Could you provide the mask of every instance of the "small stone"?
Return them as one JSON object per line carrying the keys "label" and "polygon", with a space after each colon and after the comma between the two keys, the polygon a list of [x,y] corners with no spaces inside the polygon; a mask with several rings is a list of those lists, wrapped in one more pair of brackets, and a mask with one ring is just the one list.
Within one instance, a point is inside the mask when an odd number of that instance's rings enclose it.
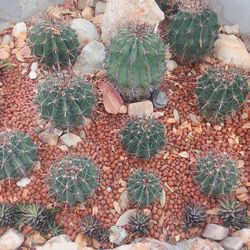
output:
{"label": "small stone", "polygon": [[105,14],[98,14],[100,15],[95,16],[92,21],[92,22],[96,27],[100,29],[101,27],[104,15]]}
{"label": "small stone", "polygon": [[38,63],[37,62],[33,62],[31,65],[31,71],[32,71],[36,72],[38,69]]}
{"label": "small stone", "polygon": [[37,73],[34,71],[30,71],[29,76],[30,79],[35,80],[37,77]]}
{"label": "small stone", "polygon": [[54,134],[56,134],[59,138],[63,133],[63,131],[57,128],[54,128]]}
{"label": "small stone", "polygon": [[38,126],[34,127],[34,132],[37,134],[41,133],[43,129],[42,128],[41,126]]}
{"label": "small stone", "polygon": [[89,7],[85,7],[83,11],[82,12],[82,17],[87,20],[92,21],[92,20],[94,17],[94,13],[93,9]]}
{"label": "small stone", "polygon": [[13,27],[12,34],[15,38],[18,38],[21,33],[26,33],[27,31],[27,27],[25,23],[23,22],[19,22],[21,23],[18,23]]}
{"label": "small stone", "polygon": [[152,100],[155,108],[159,108],[160,109],[166,107],[166,106],[168,102],[168,98],[165,92],[163,92],[158,89],[156,90],[154,90],[152,94]]}
{"label": "small stone", "polygon": [[237,237],[239,237],[244,243],[245,244],[250,248],[250,228],[246,228],[239,230],[233,233],[232,236]]}
{"label": "small stone", "polygon": [[58,141],[58,134],[57,136],[54,132],[54,129],[52,128],[48,128],[45,130],[41,133],[40,133],[38,137],[40,138],[42,142],[47,144],[51,146],[56,146]]}
{"label": "small stone", "polygon": [[250,52],[250,34],[245,34],[240,37],[243,39],[243,40],[248,51]]}
{"label": "small stone", "polygon": [[241,250],[243,246],[244,242],[240,239],[242,238],[236,237],[228,237],[224,239],[221,243],[222,247],[223,246],[225,250]]}
{"label": "small stone", "polygon": [[77,6],[78,10],[83,10],[85,8],[87,0],[77,0]]}
{"label": "small stone", "polygon": [[171,72],[175,70],[178,66],[178,64],[173,60],[165,60],[166,64],[166,66],[167,72]]}
{"label": "small stone", "polygon": [[4,36],[1,43],[3,45],[7,45],[11,44],[11,43],[13,40],[11,36],[7,34],[5,35]]}
{"label": "small stone", "polygon": [[127,236],[128,235],[126,230],[123,228],[119,226],[112,226],[110,229],[110,235],[109,239],[111,243],[118,245],[120,245],[124,240]]}
{"label": "small stone", "polygon": [[120,108],[118,113],[122,114],[126,114],[128,110],[126,106],[124,105],[123,104]]}
{"label": "small stone", "polygon": [[224,25],[224,26],[223,28],[225,33],[230,35],[230,34],[238,36],[240,33],[240,27],[238,23],[235,24],[230,26],[228,25]]}
{"label": "small stone", "polygon": [[224,239],[228,236],[229,232],[229,229],[220,225],[212,224],[207,224],[202,235],[205,239],[206,238],[213,240],[219,241]]}
{"label": "small stone", "polygon": [[95,7],[97,0],[87,0],[86,5],[87,6],[93,8]]}
{"label": "small stone", "polygon": [[107,3],[102,1],[98,1],[96,4],[95,9],[95,15],[103,14],[105,11]]}
{"label": "small stone", "polygon": [[71,147],[76,147],[78,143],[82,141],[82,139],[78,136],[74,134],[69,132],[70,133],[67,133],[60,137],[60,139],[62,142],[63,143],[67,146],[69,147],[73,146]]}
{"label": "small stone", "polygon": [[152,117],[156,119],[164,116],[164,112],[153,112]]}
{"label": "small stone", "polygon": [[[224,249],[219,243],[205,239],[203,239],[199,237],[195,237],[194,239],[190,239],[177,244],[177,246],[178,248],[174,250],[180,249],[181,250],[217,250],[224,250]],[[186,243],[186,246],[183,246],[183,243]]]}
{"label": "small stone", "polygon": [[29,178],[26,177],[21,179],[15,184],[19,187],[24,187],[28,185],[31,181]]}
{"label": "small stone", "polygon": [[131,117],[150,117],[152,115],[153,111],[153,103],[151,101],[147,100],[148,101],[143,101],[134,103],[130,103],[128,106],[128,115]]}
{"label": "small stone", "polygon": [[129,221],[129,218],[137,213],[137,209],[131,209],[129,210],[128,210],[122,214],[119,218],[116,223],[116,226],[122,226],[120,227],[127,225]]}
{"label": "small stone", "polygon": [[0,238],[0,249],[3,250],[15,250],[19,248],[22,244],[24,241],[24,236],[20,233],[17,231],[13,229],[10,229],[4,233]]}

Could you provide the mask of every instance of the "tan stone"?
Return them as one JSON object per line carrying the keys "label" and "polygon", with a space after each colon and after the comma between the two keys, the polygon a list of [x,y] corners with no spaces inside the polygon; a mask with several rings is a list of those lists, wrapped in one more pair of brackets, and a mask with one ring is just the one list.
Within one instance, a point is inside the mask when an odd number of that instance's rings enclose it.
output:
{"label": "tan stone", "polygon": [[152,115],[153,111],[153,105],[151,101],[147,100],[148,101],[143,101],[134,103],[130,103],[128,106],[128,115],[131,117],[148,117]]}
{"label": "tan stone", "polygon": [[82,12],[82,16],[85,20],[86,18],[87,20],[92,21],[92,20],[94,17],[94,13],[93,9],[89,7],[85,7],[83,11]]}
{"label": "tan stone", "polygon": [[100,29],[103,21],[104,14],[100,14],[100,15],[95,16],[92,21],[93,24],[99,29]]}

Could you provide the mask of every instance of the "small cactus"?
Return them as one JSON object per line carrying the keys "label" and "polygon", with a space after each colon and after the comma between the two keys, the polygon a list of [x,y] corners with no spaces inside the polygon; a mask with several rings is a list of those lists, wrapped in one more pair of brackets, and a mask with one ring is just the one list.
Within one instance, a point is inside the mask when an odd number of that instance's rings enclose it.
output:
{"label": "small cactus", "polygon": [[155,155],[164,147],[166,140],[165,133],[165,129],[163,125],[156,120],[152,118],[139,118],[131,120],[127,123],[121,133],[121,140],[124,147],[127,153],[143,158],[149,158]]}
{"label": "small cactus", "polygon": [[16,206],[11,204],[4,203],[0,203],[0,228],[3,227],[7,226],[14,227],[16,226],[20,216],[20,214]]}
{"label": "small cactus", "polygon": [[174,53],[181,61],[186,60],[191,61],[195,61],[201,59],[203,55],[207,52],[213,47],[214,43],[218,36],[219,25],[217,15],[212,11],[208,9],[199,9],[196,11],[186,9],[182,9],[177,12],[170,24],[169,35],[169,40],[170,46]]}
{"label": "small cactus", "polygon": [[109,79],[114,82],[125,99],[130,100],[136,100],[149,97],[151,92],[160,85],[161,79],[165,71],[166,66],[165,61],[165,53],[164,44],[157,35],[147,29],[140,27],[134,29],[130,28],[119,31],[117,35],[112,39],[108,48],[105,65]]}
{"label": "small cactus", "polygon": [[129,220],[128,225],[131,232],[137,234],[141,235],[145,235],[148,234],[150,225],[150,217],[142,213],[135,213],[137,214],[132,214],[129,218]]}
{"label": "small cactus", "polygon": [[154,204],[160,197],[162,193],[162,187],[160,181],[160,179],[152,173],[140,170],[131,176],[130,176],[127,187],[128,192],[128,196],[132,202],[140,205],[141,206],[146,206],[152,204]]}
{"label": "small cactus", "polygon": [[38,111],[43,119],[47,120],[51,120],[55,122],[56,126],[64,128],[68,128],[72,126],[76,126],[80,125],[84,123],[84,117],[90,117],[92,113],[96,99],[92,89],[91,85],[83,82],[80,77],[72,77],[68,75],[60,75],[57,77],[50,77],[46,79],[45,83],[38,86],[38,92],[36,98],[36,103],[38,107]]}
{"label": "small cactus", "polygon": [[248,88],[247,78],[242,75],[236,70],[231,69],[226,71],[219,69],[210,69],[203,75],[198,79],[197,84],[195,91],[197,97],[198,105],[202,113],[207,119],[216,121],[224,118],[231,114],[233,111],[237,111],[241,105],[246,99],[249,92],[249,86]]}
{"label": "small cactus", "polygon": [[95,188],[99,185],[98,180],[99,176],[99,172],[97,168],[93,164],[90,159],[84,157],[78,156],[74,157],[70,156],[67,156],[52,166],[50,170],[49,182],[49,193],[56,197],[57,202],[63,203],[64,202],[73,205],[78,202],[83,203],[86,199],[92,195]]}
{"label": "small cactus", "polygon": [[68,26],[60,24],[52,24],[44,22],[34,26],[31,31],[30,35],[29,40],[31,47],[32,54],[34,54],[41,62],[46,64],[49,67],[55,67],[59,69],[62,67],[65,67],[74,62],[77,56],[77,52],[79,44],[77,36],[74,30]]}
{"label": "small cactus", "polygon": [[37,156],[37,150],[35,145],[32,140],[28,135],[21,132],[15,131],[5,131],[0,133],[0,180],[5,179],[12,179],[24,177],[32,168],[35,164]]}
{"label": "small cactus", "polygon": [[192,203],[186,206],[184,214],[185,224],[187,228],[192,227],[198,226],[205,222],[206,220],[206,209],[195,204]]}
{"label": "small cactus", "polygon": [[232,190],[237,184],[238,180],[238,171],[236,165],[237,164],[226,155],[209,153],[207,156],[199,158],[197,161],[196,166],[195,181],[199,184],[201,189],[205,194],[217,197],[218,196],[229,194]]}

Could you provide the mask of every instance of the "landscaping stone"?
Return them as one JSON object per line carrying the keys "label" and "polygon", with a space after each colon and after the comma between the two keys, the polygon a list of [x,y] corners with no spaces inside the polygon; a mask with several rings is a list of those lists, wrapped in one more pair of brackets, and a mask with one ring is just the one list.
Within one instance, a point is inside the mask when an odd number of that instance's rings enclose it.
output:
{"label": "landscaping stone", "polygon": [[106,54],[105,47],[101,42],[97,41],[92,41],[83,48],[81,53],[78,57],[73,67],[73,70],[76,75],[85,75],[96,72],[97,71],[103,69],[104,65],[105,56]]}
{"label": "landscaping stone", "polygon": [[74,134],[69,132],[70,133],[67,133],[60,137],[60,139],[62,142],[64,144],[69,147],[76,147],[78,143],[82,141],[81,137],[78,136]]}
{"label": "landscaping stone", "polygon": [[101,27],[103,20],[104,14],[100,14],[100,15],[95,16],[92,21],[93,24],[99,29],[101,29]]}
{"label": "landscaping stone", "polygon": [[154,105],[154,107],[160,109],[166,107],[166,106],[168,102],[168,98],[165,92],[163,92],[158,89],[157,89],[153,91],[152,96],[152,101]]}
{"label": "landscaping stone", "polygon": [[37,77],[37,73],[34,71],[30,71],[29,76],[30,79],[35,80]]}
{"label": "landscaping stone", "polygon": [[223,30],[224,28],[224,32],[227,34],[230,34],[238,36],[240,33],[240,27],[238,23],[235,24],[230,26],[231,25],[224,25]]}
{"label": "landscaping stone", "polygon": [[116,226],[122,226],[120,227],[127,225],[129,221],[129,218],[134,215],[136,214],[137,210],[138,209],[131,209],[129,210],[128,210],[122,214],[119,218],[116,223]]}
{"label": "landscaping stone", "polygon": [[[190,248],[180,248],[180,250],[213,250],[224,250],[224,249],[219,243],[205,239],[199,238],[201,237],[195,237],[197,238],[187,240],[186,242],[187,242],[189,246],[190,244]],[[178,245],[181,246],[181,243],[176,244]]]}
{"label": "landscaping stone", "polygon": [[165,60],[166,64],[166,66],[167,72],[171,72],[175,70],[178,66],[178,64],[173,60]]}
{"label": "landscaping stone", "polygon": [[111,243],[118,245],[120,245],[128,235],[125,229],[119,226],[112,226],[110,229],[110,235],[109,239]]}
{"label": "landscaping stone", "polygon": [[33,62],[31,65],[31,71],[32,71],[36,72],[38,69],[38,63],[37,62]]}
{"label": "landscaping stone", "polygon": [[250,51],[250,34],[244,34],[246,35],[242,35],[241,37],[244,42],[246,47],[249,53]]}
{"label": "landscaping stone", "polygon": [[93,9],[89,7],[85,7],[81,14],[82,14],[82,17],[87,20],[92,21],[92,20],[94,17],[94,13]]}
{"label": "landscaping stone", "polygon": [[87,0],[77,0],[77,6],[78,10],[85,10],[83,9],[87,6],[86,5]]}
{"label": "landscaping stone", "polygon": [[225,239],[228,235],[229,233],[229,229],[220,225],[212,224],[207,224],[202,235],[205,238],[218,241]]}
{"label": "landscaping stone", "polygon": [[128,115],[131,117],[148,117],[152,115],[153,111],[153,103],[151,101],[147,100],[145,101],[143,101],[134,103],[130,103],[128,106]]}
{"label": "landscaping stone", "polygon": [[40,133],[38,137],[40,138],[42,142],[47,144],[51,146],[56,146],[58,141],[58,134],[57,136],[54,132],[54,129],[52,128],[47,128],[41,133]]}
{"label": "landscaping stone", "polygon": [[103,14],[105,11],[107,3],[102,1],[98,1],[96,4],[95,9],[95,15]]}
{"label": "landscaping stone", "polygon": [[9,45],[13,40],[11,36],[7,34],[5,35],[4,36],[1,43],[2,45],[6,44],[4,45]]}
{"label": "landscaping stone", "polygon": [[4,233],[0,238],[0,249],[3,250],[15,250],[19,248],[22,244],[24,241],[24,236],[16,230],[14,229],[10,229]]}
{"label": "landscaping stone", "polygon": [[224,248],[226,250],[241,250],[244,244],[244,242],[240,239],[242,238],[236,237],[228,237],[224,239],[221,243],[221,244]]}
{"label": "landscaping stone", "polygon": [[95,7],[97,0],[87,0],[86,5],[87,6],[93,8]]}
{"label": "landscaping stone", "polygon": [[24,187],[28,185],[31,181],[29,178],[26,177],[21,179],[15,184],[19,187]]}
{"label": "landscaping stone", "polygon": [[250,250],[250,228],[244,228],[246,229],[242,229],[237,231],[231,234],[233,235],[231,236],[238,237],[249,247]]}
{"label": "landscaping stone", "polygon": [[17,23],[13,28],[12,33],[13,37],[18,38],[21,33],[26,33],[27,31],[27,27],[25,23],[23,22],[19,22],[21,23]]}

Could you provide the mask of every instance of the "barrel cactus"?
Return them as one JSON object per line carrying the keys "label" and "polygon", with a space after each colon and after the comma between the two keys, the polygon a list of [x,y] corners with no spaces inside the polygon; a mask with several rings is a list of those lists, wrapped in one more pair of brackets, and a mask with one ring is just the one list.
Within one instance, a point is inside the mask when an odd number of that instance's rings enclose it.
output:
{"label": "barrel cactus", "polygon": [[229,194],[232,190],[237,184],[238,180],[238,172],[235,161],[231,159],[226,155],[221,154],[209,153],[207,156],[199,158],[197,161],[196,167],[195,180],[199,185],[201,189],[206,195],[210,195],[216,197],[223,195]]}
{"label": "barrel cactus", "polygon": [[157,87],[159,86],[166,67],[165,60],[165,53],[164,44],[160,38],[150,30],[141,27],[133,29],[132,28],[120,30],[112,40],[108,48],[105,65],[109,79],[113,81],[125,99],[130,100],[134,100],[149,97],[151,92]]}
{"label": "barrel cactus", "polygon": [[133,203],[138,204],[141,206],[145,206],[147,205],[154,204],[160,197],[163,191],[161,186],[160,179],[152,173],[140,170],[130,176],[127,187],[128,195],[128,196]]}
{"label": "barrel cactus", "polygon": [[226,71],[221,69],[210,69],[198,79],[197,84],[195,91],[199,107],[202,113],[207,119],[216,121],[221,120],[225,118],[233,112],[239,109],[241,105],[246,99],[249,92],[249,88],[247,78],[235,69],[230,69]]}
{"label": "barrel cactus", "polygon": [[48,182],[49,186],[49,193],[56,197],[57,202],[62,203],[67,203],[73,205],[78,202],[83,203],[86,199],[92,195],[95,188],[99,185],[98,180],[99,176],[99,172],[97,168],[93,164],[90,159],[84,157],[78,156],[74,157],[70,156],[67,156],[52,166],[50,170],[50,174]]}
{"label": "barrel cactus", "polygon": [[18,131],[5,131],[0,133],[0,180],[5,179],[12,179],[24,177],[32,168],[35,164],[37,156],[37,150],[35,145],[29,135]]}
{"label": "barrel cactus", "polygon": [[43,63],[44,63],[49,67],[55,67],[59,69],[62,67],[65,67],[74,62],[77,56],[77,52],[79,44],[77,36],[74,30],[67,25],[57,24],[52,24],[47,22],[43,22],[34,26],[31,31],[29,39],[30,44],[32,53]]}
{"label": "barrel cactus", "polygon": [[20,218],[20,214],[16,206],[11,204],[4,203],[0,203],[0,227],[11,226],[11,227],[15,227],[16,226],[18,221]]}
{"label": "barrel cactus", "polygon": [[124,128],[121,133],[121,137],[122,143],[126,151],[130,154],[143,158],[149,158],[153,156],[159,152],[164,146],[166,141],[165,133],[165,129],[163,125],[155,119],[151,118],[137,118],[128,122]]}
{"label": "barrel cactus", "polygon": [[186,228],[199,226],[199,225],[203,224],[206,220],[206,209],[203,207],[196,204],[190,203],[185,207],[184,216],[185,224]]}
{"label": "barrel cactus", "polygon": [[128,226],[130,231],[135,234],[142,235],[140,236],[148,234],[150,226],[150,217],[147,215],[141,212],[139,213],[131,214],[131,215],[128,220]]}
{"label": "barrel cactus", "polygon": [[38,86],[38,90],[36,98],[36,103],[38,107],[38,111],[41,115],[41,118],[54,121],[57,127],[68,128],[68,127],[80,125],[84,123],[84,117],[90,117],[92,113],[96,99],[92,89],[91,85],[83,82],[80,77],[72,77],[68,75],[60,75],[56,77],[48,77],[45,82],[45,83]]}
{"label": "barrel cactus", "polygon": [[182,61],[184,60],[189,61],[195,61],[201,59],[203,55],[207,52],[213,47],[214,43],[218,36],[219,25],[217,15],[212,11],[208,9],[202,9],[202,8],[196,11],[186,9],[179,10],[172,20],[170,25],[169,32],[169,41],[171,48],[176,56]]}

